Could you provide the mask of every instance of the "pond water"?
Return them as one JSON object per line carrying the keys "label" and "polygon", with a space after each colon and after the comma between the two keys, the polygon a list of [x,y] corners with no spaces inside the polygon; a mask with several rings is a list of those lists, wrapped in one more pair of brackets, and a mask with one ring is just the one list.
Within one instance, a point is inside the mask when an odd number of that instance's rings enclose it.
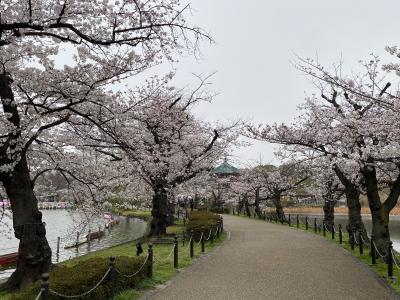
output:
{"label": "pond water", "polygon": [[[132,218],[118,217],[119,223],[111,228],[105,229],[106,220],[102,217],[92,218],[88,223],[83,215],[73,211],[61,210],[43,210],[43,220],[46,224],[46,228],[47,238],[52,249],[52,261],[55,263],[86,254],[89,252],[116,245],[143,237],[146,233],[148,229],[147,223],[141,219]],[[16,252],[18,251],[18,240],[13,236],[0,235],[0,255]],[[87,241],[85,237],[89,229],[93,232],[99,230],[99,226],[106,233],[102,238],[93,240],[89,243],[85,243],[79,246],[68,249],[63,248],[66,246],[70,246],[76,243],[77,236],[77,232],[80,231],[80,235],[79,242]],[[0,271],[0,279],[8,277],[13,270]],[[61,237],[59,254],[56,253],[58,237]],[[133,247],[132,252],[137,251]]]}
{"label": "pond water", "polygon": [[[393,243],[393,247],[396,251],[400,252],[400,216],[390,216],[389,228],[390,230],[391,239]],[[341,214],[335,214],[335,225],[341,224],[344,229],[348,222],[348,216]],[[362,215],[362,218],[369,236],[370,236],[372,229],[372,220],[370,215]],[[311,218],[315,218],[319,219],[318,224],[321,223],[321,219],[323,218],[323,214],[302,214],[300,218],[304,224],[306,215]],[[309,223],[313,224],[313,219],[309,219]],[[293,213],[292,216],[296,216]]]}

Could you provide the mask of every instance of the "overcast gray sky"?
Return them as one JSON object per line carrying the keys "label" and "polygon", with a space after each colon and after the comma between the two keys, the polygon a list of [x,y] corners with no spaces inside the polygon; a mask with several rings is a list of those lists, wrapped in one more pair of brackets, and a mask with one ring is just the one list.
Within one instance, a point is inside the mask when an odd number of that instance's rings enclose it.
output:
{"label": "overcast gray sky", "polygon": [[[218,71],[213,80],[213,88],[220,93],[213,104],[199,107],[198,112],[201,117],[211,121],[242,118],[251,120],[256,123],[290,122],[296,114],[296,106],[304,99],[305,93],[311,94],[314,90],[311,85],[290,63],[296,53],[304,57],[314,57],[318,53],[320,61],[327,65],[338,61],[341,57],[348,69],[356,69],[359,59],[369,59],[369,53],[379,54],[385,61],[394,59],[386,54],[383,48],[387,45],[400,45],[400,1],[391,0],[380,1],[362,0],[337,0],[333,1],[307,0],[300,1],[288,0],[271,1],[267,0],[200,0],[192,2],[192,7],[196,9],[192,18],[194,22],[211,33],[217,44],[210,46],[206,43],[202,45],[203,58],[198,62],[193,58],[182,58],[177,66],[178,81],[183,84],[192,80],[191,72],[207,74]],[[253,146],[234,152],[234,159],[243,163],[262,158],[264,163],[276,162],[273,156],[273,146],[255,142]]]}

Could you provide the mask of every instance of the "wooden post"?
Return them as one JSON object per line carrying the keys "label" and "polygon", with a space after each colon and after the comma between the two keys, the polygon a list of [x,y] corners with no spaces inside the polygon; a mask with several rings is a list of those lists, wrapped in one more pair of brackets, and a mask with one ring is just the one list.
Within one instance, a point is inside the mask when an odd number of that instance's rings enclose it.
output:
{"label": "wooden post", "polygon": [[362,232],[360,229],[358,232],[359,251],[360,255],[364,254],[363,253],[363,245],[362,236]]}
{"label": "wooden post", "polygon": [[217,224],[217,239],[219,239],[220,235],[220,221],[218,221]]}
{"label": "wooden post", "polygon": [[322,222],[323,231],[323,235],[325,238],[326,234],[326,230],[325,221]]}
{"label": "wooden post", "polygon": [[354,250],[354,243],[355,245],[354,236],[354,229],[352,229],[349,233],[349,241],[350,239],[351,250]]}
{"label": "wooden post", "polygon": [[342,244],[343,240],[342,226],[343,225],[339,224],[339,243]]}
{"label": "wooden post", "polygon": [[109,259],[110,274],[111,282],[111,293],[112,299],[115,295],[116,291],[116,284],[115,267],[115,257],[113,256],[112,255]]}
{"label": "wooden post", "polygon": [[205,240],[204,235],[205,233],[203,229],[201,237],[201,250],[203,254],[205,251]]}
{"label": "wooden post", "polygon": [[213,231],[214,228],[215,227],[211,226],[211,234],[210,241],[212,245],[214,242],[214,229]]}
{"label": "wooden post", "polygon": [[375,239],[373,234],[371,234],[370,244],[371,252],[371,260],[372,264],[376,264],[376,251],[374,241],[375,243]]}
{"label": "wooden post", "polygon": [[174,268],[178,268],[178,240],[176,235],[174,238]]}
{"label": "wooden post", "polygon": [[331,232],[331,236],[333,241],[335,238],[335,232],[334,223],[332,223]]}
{"label": "wooden post", "polygon": [[148,258],[149,264],[148,273],[148,277],[151,278],[153,277],[153,251],[152,244],[149,244],[148,249]]}
{"label": "wooden post", "polygon": [[76,246],[80,245],[79,244],[79,237],[80,235],[79,230],[76,235]]}
{"label": "wooden post", "polygon": [[388,266],[388,277],[391,278],[393,277],[393,265],[392,248],[392,241],[389,241],[388,244],[388,260],[387,258]]}
{"label": "wooden post", "polygon": [[192,229],[191,231],[190,246],[190,257],[193,258],[194,256],[194,233]]}
{"label": "wooden post", "polygon": [[288,217],[288,225],[290,228],[291,224],[291,214],[289,214]]}
{"label": "wooden post", "polygon": [[305,224],[306,228],[306,231],[308,231],[308,216],[306,216],[306,226]]}
{"label": "wooden post", "polygon": [[42,274],[41,293],[41,300],[46,300],[48,299],[49,289],[49,284],[48,279],[49,281],[49,274],[47,273],[43,273],[45,274]]}
{"label": "wooden post", "polygon": [[57,256],[59,255],[60,245],[60,239],[62,238],[58,237],[57,238],[57,246],[56,250],[57,248],[56,252]]}
{"label": "wooden post", "polygon": [[317,220],[318,219],[314,218],[314,230],[316,234],[317,232]]}
{"label": "wooden post", "polygon": [[299,215],[297,215],[296,218],[296,223],[298,230],[299,228]]}

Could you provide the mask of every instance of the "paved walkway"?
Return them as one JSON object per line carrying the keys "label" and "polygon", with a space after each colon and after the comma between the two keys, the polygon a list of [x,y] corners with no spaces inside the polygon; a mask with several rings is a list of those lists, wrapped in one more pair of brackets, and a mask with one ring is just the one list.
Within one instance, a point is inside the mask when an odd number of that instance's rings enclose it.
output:
{"label": "paved walkway", "polygon": [[226,299],[230,300],[237,299],[330,299],[339,300],[343,299],[372,300],[396,299],[388,289],[364,266],[353,258],[343,250],[330,242],[314,235],[297,229],[255,220],[230,216],[224,216],[224,222],[225,228],[231,231],[231,238],[215,251],[207,257],[199,259],[195,264],[181,273],[165,286],[158,289],[154,293],[146,295],[145,299],[175,300],[180,299]]}

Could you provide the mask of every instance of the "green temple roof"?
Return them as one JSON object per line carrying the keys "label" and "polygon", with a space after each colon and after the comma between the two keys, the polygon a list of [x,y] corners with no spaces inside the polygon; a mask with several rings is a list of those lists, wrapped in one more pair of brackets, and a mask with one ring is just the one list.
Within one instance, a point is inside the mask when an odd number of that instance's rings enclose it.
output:
{"label": "green temple roof", "polygon": [[239,169],[235,167],[228,163],[226,159],[225,159],[223,163],[212,170],[211,172],[217,175],[239,175],[240,173]]}

